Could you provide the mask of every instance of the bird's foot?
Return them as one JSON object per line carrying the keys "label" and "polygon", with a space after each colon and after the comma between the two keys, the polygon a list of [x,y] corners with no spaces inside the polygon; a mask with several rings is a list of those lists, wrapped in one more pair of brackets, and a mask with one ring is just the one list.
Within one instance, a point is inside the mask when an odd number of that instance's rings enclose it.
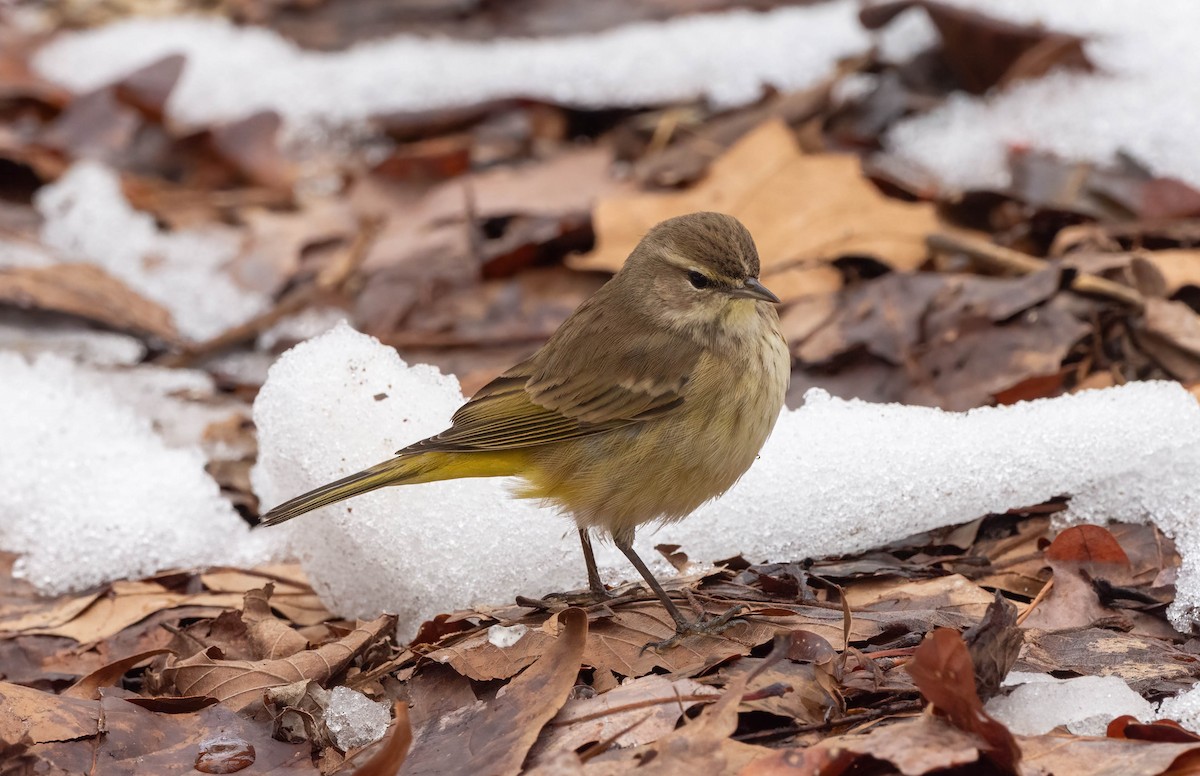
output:
{"label": "bird's foot", "polygon": [[711,618],[700,617],[695,622],[682,618],[676,619],[676,632],[669,638],[661,641],[651,642],[645,645],[642,650],[651,649],[662,651],[674,646],[687,637],[694,635],[717,635],[736,625],[748,623],[745,619],[738,616],[749,608],[742,604],[737,604],[722,614]]}

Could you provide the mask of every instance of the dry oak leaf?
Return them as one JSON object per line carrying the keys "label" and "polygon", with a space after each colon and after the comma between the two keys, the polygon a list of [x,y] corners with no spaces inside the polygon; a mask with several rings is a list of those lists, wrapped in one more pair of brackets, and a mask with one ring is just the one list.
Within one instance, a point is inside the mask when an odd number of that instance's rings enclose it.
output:
{"label": "dry oak leaf", "polygon": [[906,668],[922,695],[955,727],[981,739],[983,753],[999,772],[1016,776],[1021,759],[1021,752],[1012,733],[1002,724],[986,714],[976,690],[974,667],[968,649],[959,633],[951,628],[937,628],[917,648]]}
{"label": "dry oak leaf", "polygon": [[154,581],[116,581],[103,594],[93,593],[59,602],[49,607],[40,618],[37,612],[28,613],[17,620],[0,623],[0,637],[20,635],[44,635],[70,638],[85,644],[91,644],[111,637],[159,611],[183,607],[210,607],[212,617],[226,609],[236,607],[241,601],[241,595],[203,592],[192,594],[174,592]]}
{"label": "dry oak leaf", "polygon": [[311,680],[323,684],[346,667],[351,660],[391,630],[395,624],[395,616],[384,615],[368,623],[359,623],[351,633],[337,641],[281,659],[253,661],[230,661],[220,659],[219,649],[211,648],[183,660],[170,662],[162,671],[164,684],[173,685],[180,695],[205,695],[216,698],[237,711],[262,700],[262,694],[265,689],[304,680]]}
{"label": "dry oak leaf", "polygon": [[119,280],[98,267],[90,264],[58,264],[46,267],[17,267],[0,269],[0,304],[77,316],[113,329],[155,338],[167,343],[178,343],[179,337],[170,314],[165,308],[135,292]]}
{"label": "dry oak leaf", "polygon": [[556,616],[560,627],[558,635],[537,661],[510,682],[489,703],[480,702],[428,720],[416,734],[402,770],[405,775],[458,773],[491,776],[520,773],[527,754],[545,724],[559,711],[577,680],[588,629],[587,615],[579,608],[569,608]]}
{"label": "dry oak leaf", "polygon": [[706,179],[686,191],[602,198],[592,214],[598,247],[591,253],[568,261],[576,269],[616,271],[647,230],[664,219],[694,211],[716,210],[738,217],[753,234],[760,255],[764,283],[773,274],[797,265],[819,266],[844,255],[870,256],[899,271],[913,271],[927,260],[926,235],[939,229],[932,203],[913,203],[887,198],[864,177],[858,157],[850,154],[803,154],[786,124],[772,119],[742,138],[714,163]]}

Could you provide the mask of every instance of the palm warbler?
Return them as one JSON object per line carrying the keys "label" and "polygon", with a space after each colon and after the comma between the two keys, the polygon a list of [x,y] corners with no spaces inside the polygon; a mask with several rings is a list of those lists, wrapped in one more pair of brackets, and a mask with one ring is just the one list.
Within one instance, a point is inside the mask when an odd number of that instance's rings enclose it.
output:
{"label": "palm warbler", "polygon": [[692,622],[681,613],[631,546],[637,526],[655,520],[676,521],[730,488],[749,467],[777,421],[788,383],[791,362],[773,304],[780,300],[759,282],[759,256],[750,234],[736,218],[710,211],[672,218],[652,228],[630,255],[621,270],[567,319],[540,350],[484,387],[454,415],[448,430],[400,450],[394,458],[290,500],[265,514],[261,524],[274,525],[312,510],[382,487],[467,477],[516,476],[525,482],[516,495],[541,499],[572,515],[579,529],[590,587],[598,596],[607,594],[596,569],[588,531],[593,528],[607,532],[661,601],[676,623],[675,641],[690,633],[713,632],[727,626],[736,612]]}

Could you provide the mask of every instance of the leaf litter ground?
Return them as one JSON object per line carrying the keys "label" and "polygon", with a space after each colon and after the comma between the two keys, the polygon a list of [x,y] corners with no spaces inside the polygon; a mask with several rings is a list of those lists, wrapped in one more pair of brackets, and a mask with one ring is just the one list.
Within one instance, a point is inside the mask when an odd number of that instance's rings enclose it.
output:
{"label": "leaf litter ground", "polygon": [[[473,773],[686,773],[941,773],[966,766],[995,773],[1090,773],[1099,755],[1131,774],[1162,774],[1200,757],[1200,738],[1167,724],[1115,723],[1106,739],[1068,735],[1016,736],[982,710],[1011,669],[1063,676],[1117,676],[1151,700],[1168,696],[1200,679],[1200,659],[1164,619],[1173,590],[1159,579],[1178,562],[1169,540],[1148,526],[1073,527],[1053,536],[1048,505],[918,537],[857,556],[755,566],[736,557],[707,572],[680,575],[669,587],[685,606],[711,615],[742,604],[745,622],[660,652],[643,646],[671,634],[671,618],[645,589],[628,585],[601,603],[579,593],[448,614],[426,624],[412,644],[396,644],[391,617],[350,624],[322,611],[296,568],[170,574],[47,601],[17,582],[4,591],[0,636],[2,736],[10,772],[80,772],[134,773],[145,767],[213,772],[252,759],[261,770],[374,773]],[[336,747],[325,717],[334,686],[345,686],[403,710],[379,745],[343,752]],[[512,642],[497,639],[497,630],[521,634]]]}

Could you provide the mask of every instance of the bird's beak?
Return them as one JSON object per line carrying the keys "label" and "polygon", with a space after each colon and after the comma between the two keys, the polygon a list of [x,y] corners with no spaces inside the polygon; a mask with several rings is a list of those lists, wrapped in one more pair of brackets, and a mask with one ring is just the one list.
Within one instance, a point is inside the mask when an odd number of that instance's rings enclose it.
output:
{"label": "bird's beak", "polygon": [[743,286],[730,291],[730,295],[737,298],[746,298],[778,304],[782,302],[776,295],[769,290],[756,278],[750,278],[745,281]]}

